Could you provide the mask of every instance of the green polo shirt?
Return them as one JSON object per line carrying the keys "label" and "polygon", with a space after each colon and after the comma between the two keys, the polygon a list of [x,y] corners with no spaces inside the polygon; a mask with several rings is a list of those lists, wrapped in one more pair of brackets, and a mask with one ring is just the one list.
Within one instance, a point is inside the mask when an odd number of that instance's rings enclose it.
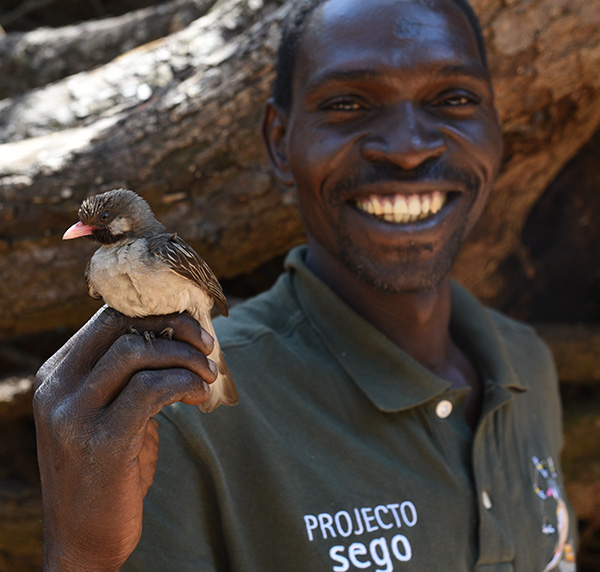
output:
{"label": "green polo shirt", "polygon": [[468,389],[451,390],[448,383],[420,365],[354,312],[305,267],[303,246],[288,255],[285,273],[269,291],[233,309],[229,318],[216,321],[217,333],[240,394],[238,407],[222,407],[207,416],[191,405],[175,404],[158,415],[161,441],[156,479],[145,501],[143,538],[123,570],[202,572],[448,571],[533,572],[574,569],[562,556],[570,556],[574,520],[569,521],[560,474],[561,416],[556,374],[549,351],[530,328],[485,308],[461,287],[453,283],[451,327],[452,337],[472,358],[484,383],[484,404],[480,422],[474,435],[463,419],[464,404]]}

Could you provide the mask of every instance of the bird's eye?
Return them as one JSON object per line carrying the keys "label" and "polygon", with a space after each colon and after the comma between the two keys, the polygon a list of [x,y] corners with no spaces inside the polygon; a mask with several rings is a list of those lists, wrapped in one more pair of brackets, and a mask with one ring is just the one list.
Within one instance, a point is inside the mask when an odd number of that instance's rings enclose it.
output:
{"label": "bird's eye", "polygon": [[100,222],[105,223],[109,221],[111,217],[110,218],[110,213],[106,212],[105,212],[101,214],[99,218]]}

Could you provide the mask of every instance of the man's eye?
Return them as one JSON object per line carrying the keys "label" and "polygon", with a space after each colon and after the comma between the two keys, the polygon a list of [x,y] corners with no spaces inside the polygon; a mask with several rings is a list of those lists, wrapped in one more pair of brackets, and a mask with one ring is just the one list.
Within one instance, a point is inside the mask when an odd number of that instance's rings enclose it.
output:
{"label": "man's eye", "polygon": [[460,107],[470,105],[475,105],[479,103],[479,99],[473,96],[463,95],[454,95],[452,96],[445,97],[441,100],[440,104],[445,106],[452,107]]}
{"label": "man's eye", "polygon": [[339,101],[334,101],[328,104],[326,107],[327,110],[336,111],[358,111],[364,108],[358,102],[351,100],[337,100]]}
{"label": "man's eye", "polygon": [[452,106],[457,106],[466,105],[472,102],[472,100],[471,100],[465,96],[455,96],[457,97],[447,98],[445,101],[446,104]]}

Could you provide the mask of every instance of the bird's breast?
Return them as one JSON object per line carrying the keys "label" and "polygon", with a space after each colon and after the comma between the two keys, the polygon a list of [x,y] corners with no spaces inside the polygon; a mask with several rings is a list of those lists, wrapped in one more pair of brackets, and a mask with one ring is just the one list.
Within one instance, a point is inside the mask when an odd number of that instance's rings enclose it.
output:
{"label": "bird's breast", "polygon": [[105,303],[124,314],[133,317],[140,317],[148,315],[159,315],[185,311],[189,311],[194,315],[200,312],[211,311],[213,300],[191,281],[174,273],[169,266],[153,257],[149,253],[147,243],[143,238],[115,246],[102,246],[92,257],[88,270],[88,281],[94,290],[101,296]]}

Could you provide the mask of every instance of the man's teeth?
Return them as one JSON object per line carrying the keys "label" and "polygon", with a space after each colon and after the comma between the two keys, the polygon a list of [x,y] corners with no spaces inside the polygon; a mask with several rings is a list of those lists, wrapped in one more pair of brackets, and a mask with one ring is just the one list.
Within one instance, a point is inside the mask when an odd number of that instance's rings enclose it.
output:
{"label": "man's teeth", "polygon": [[377,196],[374,195],[367,198],[357,201],[357,207],[361,210],[390,222],[399,223],[408,223],[417,221],[436,214],[443,207],[447,200],[447,194],[437,191],[436,192],[409,195]]}

